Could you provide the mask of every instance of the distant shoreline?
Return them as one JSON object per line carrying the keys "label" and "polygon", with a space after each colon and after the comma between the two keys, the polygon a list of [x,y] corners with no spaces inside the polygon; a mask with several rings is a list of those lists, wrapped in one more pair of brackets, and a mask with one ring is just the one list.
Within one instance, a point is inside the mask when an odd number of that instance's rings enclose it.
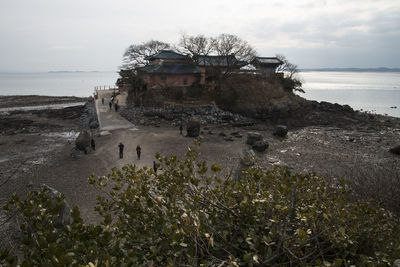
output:
{"label": "distant shoreline", "polygon": [[400,68],[389,68],[381,67],[379,68],[308,68],[300,69],[300,72],[310,72],[314,71],[325,72],[380,72],[384,73],[389,72],[400,72]]}
{"label": "distant shoreline", "polygon": [[78,71],[49,71],[46,73],[96,73],[101,71],[82,71],[76,70]]}

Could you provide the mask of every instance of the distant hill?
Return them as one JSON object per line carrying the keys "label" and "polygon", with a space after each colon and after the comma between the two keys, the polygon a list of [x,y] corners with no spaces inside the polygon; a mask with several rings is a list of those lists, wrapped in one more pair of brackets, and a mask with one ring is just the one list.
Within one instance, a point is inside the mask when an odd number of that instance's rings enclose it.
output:
{"label": "distant hill", "polygon": [[99,71],[48,71],[48,73],[92,73],[97,72]]}
{"label": "distant hill", "polygon": [[331,72],[400,72],[400,68],[392,68],[381,67],[377,68],[312,68],[300,69],[300,71],[305,72],[312,71]]}

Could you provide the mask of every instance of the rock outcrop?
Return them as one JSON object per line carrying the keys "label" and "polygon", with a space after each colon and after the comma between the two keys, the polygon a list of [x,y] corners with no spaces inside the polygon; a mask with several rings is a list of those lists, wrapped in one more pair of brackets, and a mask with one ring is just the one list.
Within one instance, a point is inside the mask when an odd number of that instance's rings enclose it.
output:
{"label": "rock outcrop", "polygon": [[263,139],[256,141],[252,146],[252,148],[258,152],[263,152],[268,148],[269,144],[265,139]]}
{"label": "rock outcrop", "polygon": [[80,133],[75,141],[75,144],[76,148],[82,151],[87,151],[90,147],[91,137],[88,131],[82,131]]}
{"label": "rock outcrop", "polygon": [[195,119],[192,119],[188,121],[186,128],[187,132],[187,136],[190,137],[198,137],[200,133],[200,121]]}
{"label": "rock outcrop", "polygon": [[273,133],[276,136],[282,137],[286,137],[286,136],[288,132],[287,126],[283,125],[278,125],[275,129]]}
{"label": "rock outcrop", "polygon": [[247,133],[247,137],[246,144],[253,146],[252,145],[256,142],[262,140],[262,138],[263,138],[261,134],[257,132],[249,132]]}
{"label": "rock outcrop", "polygon": [[253,125],[257,122],[255,120],[244,116],[220,109],[214,105],[193,106],[189,107],[166,105],[162,108],[158,107],[141,107],[129,106],[121,110],[120,114],[135,125],[154,125],[163,120],[169,123],[173,126],[178,126],[183,121],[189,121],[194,116],[196,116],[202,125],[210,124],[219,125],[229,125],[237,127]]}
{"label": "rock outcrop", "polygon": [[391,153],[398,155],[400,155],[400,145],[398,145],[394,147],[389,150]]}

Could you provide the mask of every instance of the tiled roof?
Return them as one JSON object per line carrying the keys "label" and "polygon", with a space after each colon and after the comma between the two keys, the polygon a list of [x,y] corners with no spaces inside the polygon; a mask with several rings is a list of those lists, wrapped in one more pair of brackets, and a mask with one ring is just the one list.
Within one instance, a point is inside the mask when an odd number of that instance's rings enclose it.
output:
{"label": "tiled roof", "polygon": [[284,63],[276,57],[256,57],[252,62],[260,64],[276,64],[280,65]]}
{"label": "tiled roof", "polygon": [[231,66],[238,63],[237,59],[233,55],[227,56],[208,56],[198,55],[197,57],[198,65],[201,66],[215,66],[224,67]]}
{"label": "tiled roof", "polygon": [[162,50],[157,53],[153,55],[145,57],[146,60],[163,59],[186,59],[187,57],[187,56],[177,53],[171,50]]}
{"label": "tiled roof", "polygon": [[199,74],[201,73],[199,69],[195,66],[190,64],[162,64],[160,65],[149,65],[136,69],[139,71],[148,73],[169,74]]}

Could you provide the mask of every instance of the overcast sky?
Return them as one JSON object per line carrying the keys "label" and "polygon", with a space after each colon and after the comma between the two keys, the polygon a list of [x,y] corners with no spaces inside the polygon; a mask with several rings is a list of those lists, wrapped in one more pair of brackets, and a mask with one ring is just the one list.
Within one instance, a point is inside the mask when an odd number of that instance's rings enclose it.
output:
{"label": "overcast sky", "polygon": [[96,70],[103,71],[114,71],[121,65],[123,52],[131,44],[136,44],[154,39],[173,43],[177,43],[181,34],[215,36],[221,33],[228,33],[237,35],[254,46],[260,56],[273,56],[278,53],[286,55],[289,60],[303,68],[328,67],[400,67],[400,0],[270,0],[202,0],[198,1],[184,0],[78,0],[0,0],[0,71]]}

